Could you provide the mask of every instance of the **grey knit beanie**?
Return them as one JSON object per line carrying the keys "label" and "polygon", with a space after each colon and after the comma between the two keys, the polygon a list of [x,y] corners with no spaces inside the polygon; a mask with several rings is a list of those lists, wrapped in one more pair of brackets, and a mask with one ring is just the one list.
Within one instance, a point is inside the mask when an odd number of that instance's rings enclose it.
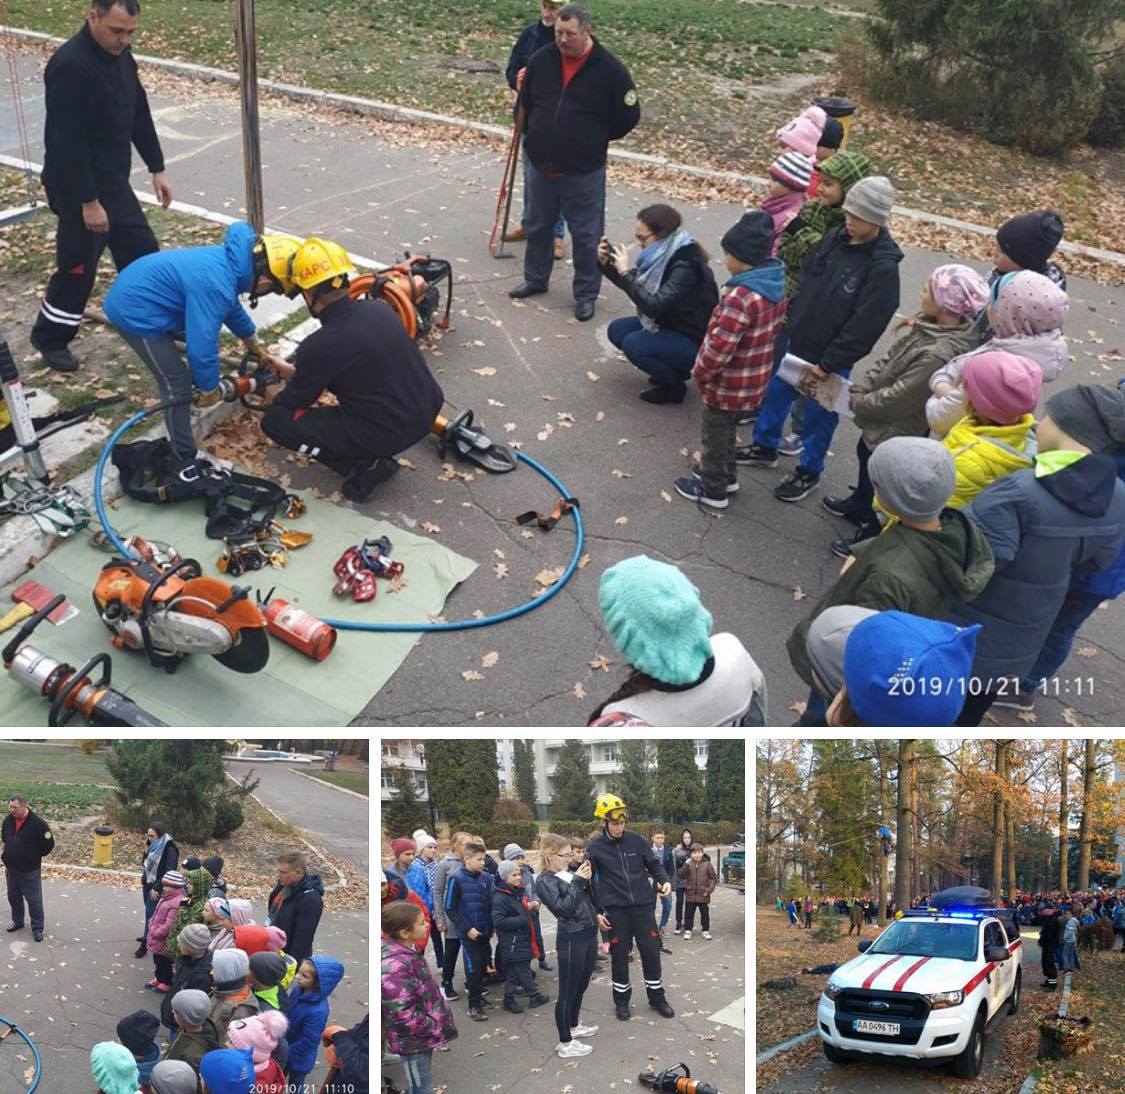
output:
{"label": "grey knit beanie", "polygon": [[824,696],[830,700],[838,693],[844,682],[844,654],[848,638],[856,626],[868,617],[877,614],[874,610],[850,605],[837,605],[824,610],[812,622],[806,635],[806,649],[818,690],[823,689]]}
{"label": "grey knit beanie", "polygon": [[843,211],[864,220],[882,227],[886,224],[892,209],[894,198],[893,186],[885,176],[873,176],[862,179],[849,189],[842,205]]}
{"label": "grey knit beanie", "polygon": [[1119,388],[1082,384],[1057,392],[1046,401],[1046,411],[1059,429],[1095,453],[1111,451],[1125,443],[1125,391]]}
{"label": "grey knit beanie", "polygon": [[197,1077],[190,1064],[182,1060],[164,1060],[157,1063],[151,1073],[150,1086],[154,1094],[196,1094],[199,1085]]}
{"label": "grey knit beanie", "polygon": [[190,1026],[201,1026],[210,1013],[211,1003],[209,996],[201,990],[195,989],[182,989],[173,996],[171,1005],[173,1013],[183,1024]]}
{"label": "grey knit beanie", "polygon": [[208,948],[211,937],[210,932],[204,924],[198,923],[192,923],[183,928],[178,937],[179,942],[188,949],[196,953],[201,954]]}
{"label": "grey knit beanie", "polygon": [[952,455],[942,443],[928,438],[914,437],[894,437],[877,446],[869,461],[869,474],[876,491],[885,507],[895,515],[909,520],[926,521],[935,519],[947,504],[956,486],[956,471]]}

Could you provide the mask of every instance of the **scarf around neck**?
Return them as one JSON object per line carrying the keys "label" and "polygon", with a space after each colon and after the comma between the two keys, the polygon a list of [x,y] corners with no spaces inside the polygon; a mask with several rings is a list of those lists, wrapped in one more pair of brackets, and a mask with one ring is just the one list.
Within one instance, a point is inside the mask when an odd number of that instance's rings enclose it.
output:
{"label": "scarf around neck", "polygon": [[157,882],[156,873],[165,848],[171,837],[166,833],[160,836],[149,845],[144,860],[144,869],[145,879],[151,886]]}
{"label": "scarf around neck", "polygon": [[[682,228],[678,228],[669,236],[664,239],[655,241],[643,249],[638,256],[634,268],[634,282],[651,294],[655,294],[660,288],[667,266],[673,254],[681,248],[695,242],[694,238]],[[639,318],[644,329],[654,333],[660,329],[655,320],[645,314],[639,314]]]}

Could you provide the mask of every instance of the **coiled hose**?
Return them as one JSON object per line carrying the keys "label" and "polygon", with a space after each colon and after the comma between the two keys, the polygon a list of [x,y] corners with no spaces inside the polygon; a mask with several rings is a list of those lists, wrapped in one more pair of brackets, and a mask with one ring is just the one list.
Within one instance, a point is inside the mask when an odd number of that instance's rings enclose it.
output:
{"label": "coiled hose", "polygon": [[[540,596],[515,607],[493,615],[451,622],[386,623],[324,618],[323,622],[339,630],[361,631],[377,633],[434,633],[477,629],[508,621],[540,607],[558,593],[572,577],[581,558],[584,545],[584,527],[580,509],[576,506],[569,510],[575,521],[576,536],[573,554],[559,579]],[[163,402],[133,414],[115,430],[106,442],[95,469],[93,494],[96,514],[109,540],[125,559],[133,556],[109,521],[104,502],[102,487],[104,470],[117,443],[123,435],[144,419],[185,400],[178,399]],[[572,496],[554,473],[532,458],[517,450],[516,456],[549,482],[564,499]]]}
{"label": "coiled hose", "polygon": [[34,1094],[39,1084],[42,1073],[42,1065],[39,1051],[29,1035],[13,1022],[0,1015],[0,1022],[7,1026],[12,1031],[23,1039],[31,1050],[34,1057],[36,1069],[34,1079],[30,1086],[26,1089],[25,1094]]}

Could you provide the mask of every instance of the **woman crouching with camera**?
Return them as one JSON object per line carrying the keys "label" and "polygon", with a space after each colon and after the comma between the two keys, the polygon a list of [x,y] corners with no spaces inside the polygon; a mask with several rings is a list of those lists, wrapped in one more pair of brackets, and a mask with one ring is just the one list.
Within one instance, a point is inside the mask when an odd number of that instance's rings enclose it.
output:
{"label": "woman crouching with camera", "polygon": [[593,1051],[593,1046],[584,1043],[577,1038],[593,1036],[599,1027],[582,1025],[579,1018],[583,996],[595,967],[598,921],[590,890],[592,870],[589,862],[577,863],[569,838],[546,832],[540,838],[541,872],[536,881],[536,897],[555,915],[557,922],[556,941],[559,984],[554,1014],[559,1035],[558,1056],[565,1059],[585,1056]]}

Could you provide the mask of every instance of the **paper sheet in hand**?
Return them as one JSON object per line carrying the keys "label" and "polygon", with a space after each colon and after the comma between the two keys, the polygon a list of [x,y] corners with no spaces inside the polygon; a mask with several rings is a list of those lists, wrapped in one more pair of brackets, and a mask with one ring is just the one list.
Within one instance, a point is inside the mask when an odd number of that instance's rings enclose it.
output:
{"label": "paper sheet in hand", "polygon": [[822,379],[812,373],[812,364],[788,352],[783,358],[778,369],[778,376],[792,386],[801,394],[814,400],[826,410],[848,418],[853,417],[849,404],[850,380],[833,373]]}

